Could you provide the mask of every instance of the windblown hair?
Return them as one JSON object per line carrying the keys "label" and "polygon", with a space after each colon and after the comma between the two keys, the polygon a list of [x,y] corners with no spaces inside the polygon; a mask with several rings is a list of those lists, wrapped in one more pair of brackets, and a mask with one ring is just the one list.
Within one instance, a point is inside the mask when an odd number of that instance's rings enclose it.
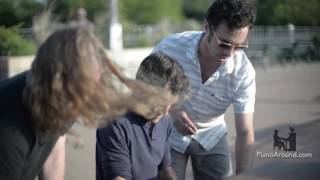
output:
{"label": "windblown hair", "polygon": [[254,1],[252,0],[216,0],[209,8],[206,14],[206,21],[207,21],[209,25],[211,25],[216,28],[217,27],[222,23],[226,23],[229,28],[232,29],[236,29],[243,28],[247,26],[252,27],[255,20],[256,12],[256,6]]}
{"label": "windblown hair", "polygon": [[[29,109],[31,113],[34,126],[37,131],[59,133],[65,133],[75,121],[80,120],[85,126],[95,127],[123,114],[129,109],[143,115],[150,110],[147,108],[143,109],[139,108],[140,104],[144,103],[145,99],[157,98],[153,103],[159,101],[157,90],[143,83],[128,79],[122,74],[118,67],[113,64],[105,52],[104,48],[94,35],[84,27],[73,27],[57,31],[50,36],[39,48],[31,68],[28,74],[26,87],[24,91],[24,102]],[[124,85],[130,90],[127,92],[120,91],[116,84]],[[135,96],[143,92],[146,96]]]}

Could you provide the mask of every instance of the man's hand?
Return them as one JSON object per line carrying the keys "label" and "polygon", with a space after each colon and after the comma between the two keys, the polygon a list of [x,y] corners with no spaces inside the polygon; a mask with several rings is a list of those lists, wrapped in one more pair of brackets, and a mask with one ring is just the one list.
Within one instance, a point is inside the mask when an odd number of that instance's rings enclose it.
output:
{"label": "man's hand", "polygon": [[159,180],[176,180],[177,178],[176,179],[176,174],[173,168],[172,167],[168,167],[164,169],[159,172]]}
{"label": "man's hand", "polygon": [[175,119],[174,124],[177,129],[181,134],[186,135],[191,135],[196,133],[197,132],[197,128],[196,126],[191,119],[190,119],[185,111],[179,111],[174,117]]}

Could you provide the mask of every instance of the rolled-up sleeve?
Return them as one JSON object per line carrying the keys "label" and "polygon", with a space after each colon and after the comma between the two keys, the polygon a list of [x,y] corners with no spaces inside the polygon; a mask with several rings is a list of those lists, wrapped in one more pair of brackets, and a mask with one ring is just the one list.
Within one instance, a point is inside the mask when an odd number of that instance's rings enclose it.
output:
{"label": "rolled-up sleeve", "polygon": [[241,78],[241,82],[235,95],[233,98],[233,104],[235,113],[253,113],[254,111],[256,91],[255,71],[251,70],[242,80]]}
{"label": "rolled-up sleeve", "polygon": [[128,143],[126,141],[125,137],[125,133],[123,129],[119,124],[114,123],[109,126],[104,128],[98,129],[96,134],[97,138],[96,149],[96,159],[97,171],[102,177],[98,177],[97,173],[97,179],[112,179],[118,176],[120,176],[128,180],[132,178],[131,170],[130,155],[128,147]]}

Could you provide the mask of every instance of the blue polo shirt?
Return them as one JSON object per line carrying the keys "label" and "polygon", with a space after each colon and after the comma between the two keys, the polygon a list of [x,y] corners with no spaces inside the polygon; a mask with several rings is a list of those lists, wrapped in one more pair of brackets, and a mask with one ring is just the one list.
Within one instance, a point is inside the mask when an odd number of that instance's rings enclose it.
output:
{"label": "blue polo shirt", "polygon": [[172,123],[168,118],[162,118],[157,124],[153,124],[142,117],[133,113],[128,113],[123,117],[116,120],[108,126],[97,130],[96,135],[97,139],[96,146],[96,179],[99,180],[113,179],[117,176],[121,176],[128,180],[132,179],[137,180],[142,180],[157,179],[158,173],[161,169],[171,166],[170,146],[168,141],[171,129]]}

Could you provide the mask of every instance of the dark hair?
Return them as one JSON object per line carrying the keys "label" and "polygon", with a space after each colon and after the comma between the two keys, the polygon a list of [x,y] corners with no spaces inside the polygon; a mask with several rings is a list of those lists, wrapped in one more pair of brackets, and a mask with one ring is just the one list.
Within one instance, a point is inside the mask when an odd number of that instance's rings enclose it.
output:
{"label": "dark hair", "polygon": [[206,14],[206,20],[208,24],[214,26],[212,27],[216,27],[218,26],[222,23],[226,23],[229,28],[232,29],[237,29],[242,28],[248,26],[251,28],[255,20],[256,12],[256,6],[253,0],[216,0],[209,8]]}
{"label": "dark hair", "polygon": [[150,85],[156,86],[168,89],[172,95],[183,95],[188,93],[189,89],[189,81],[185,75],[183,70],[181,66],[174,60],[168,56],[163,54],[157,53],[153,53],[146,57],[141,64],[138,70],[136,77],[137,80],[140,80]]}

